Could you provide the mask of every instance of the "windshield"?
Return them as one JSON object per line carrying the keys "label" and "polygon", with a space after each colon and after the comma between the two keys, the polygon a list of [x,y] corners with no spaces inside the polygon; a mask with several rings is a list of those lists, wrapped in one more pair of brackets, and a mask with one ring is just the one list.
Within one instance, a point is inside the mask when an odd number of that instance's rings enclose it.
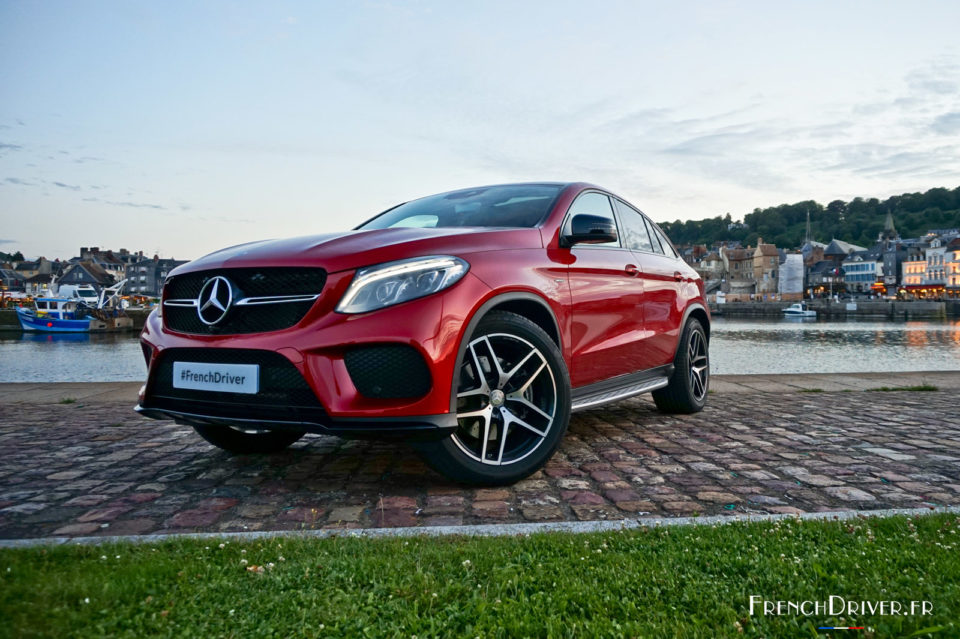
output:
{"label": "windshield", "polygon": [[405,227],[420,228],[463,227],[533,227],[540,223],[547,214],[562,189],[561,185],[511,185],[474,188],[426,197],[399,205],[357,228],[363,230]]}
{"label": "windshield", "polygon": [[81,297],[93,297],[93,298],[97,297],[97,293],[93,290],[87,289],[81,289],[77,291]]}

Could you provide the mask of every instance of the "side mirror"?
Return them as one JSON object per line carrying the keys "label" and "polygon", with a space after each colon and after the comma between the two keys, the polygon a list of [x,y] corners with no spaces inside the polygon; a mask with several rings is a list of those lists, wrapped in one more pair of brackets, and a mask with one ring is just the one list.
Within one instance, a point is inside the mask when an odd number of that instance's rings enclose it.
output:
{"label": "side mirror", "polygon": [[579,214],[572,217],[569,233],[561,238],[561,246],[568,247],[578,243],[599,244],[618,241],[618,237],[615,222],[607,217],[585,214]]}

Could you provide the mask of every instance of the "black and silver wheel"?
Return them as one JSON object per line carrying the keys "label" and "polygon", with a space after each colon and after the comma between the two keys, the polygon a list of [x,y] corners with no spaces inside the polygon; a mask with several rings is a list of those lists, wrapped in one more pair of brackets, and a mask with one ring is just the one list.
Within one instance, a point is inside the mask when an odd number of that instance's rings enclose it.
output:
{"label": "black and silver wheel", "polygon": [[495,311],[489,314],[478,325],[467,346],[461,367],[456,395],[458,429],[449,439],[418,446],[429,465],[452,479],[469,483],[493,485],[511,483],[531,474],[543,466],[553,453],[565,433],[570,413],[569,376],[558,348],[546,333],[530,320],[511,313]]}
{"label": "black and silver wheel", "polygon": [[222,425],[195,425],[194,428],[201,437],[210,443],[229,452],[239,454],[264,454],[278,452],[285,449],[300,439],[306,433],[295,430],[282,430],[260,429]]}
{"label": "black and silver wheel", "polygon": [[709,386],[709,355],[708,342],[704,328],[698,320],[691,318],[685,326],[674,364],[675,368],[667,386],[652,393],[656,405],[662,412],[687,414],[701,411],[705,404]]}

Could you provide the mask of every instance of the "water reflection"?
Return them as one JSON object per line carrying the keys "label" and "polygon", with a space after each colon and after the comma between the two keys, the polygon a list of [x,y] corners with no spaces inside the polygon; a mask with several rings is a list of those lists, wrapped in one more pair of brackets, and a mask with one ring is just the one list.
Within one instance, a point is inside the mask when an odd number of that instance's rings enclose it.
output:
{"label": "water reflection", "polygon": [[[960,320],[892,322],[878,321],[819,321],[812,319],[737,320],[717,317],[712,324],[711,371],[715,374],[761,374],[827,372],[866,372],[960,370]],[[0,333],[0,382],[79,381],[142,381],[146,376],[136,334],[63,334],[55,335]]]}
{"label": "water reflection", "polygon": [[715,318],[711,343],[712,372],[720,374],[754,374],[820,372],[863,372],[960,370],[960,320],[911,322],[786,320],[750,321]]}

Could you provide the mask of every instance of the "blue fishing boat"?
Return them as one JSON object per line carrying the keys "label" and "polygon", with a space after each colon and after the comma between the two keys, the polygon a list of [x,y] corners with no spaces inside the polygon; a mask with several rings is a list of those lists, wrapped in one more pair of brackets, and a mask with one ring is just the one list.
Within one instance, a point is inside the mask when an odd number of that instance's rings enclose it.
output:
{"label": "blue fishing boat", "polygon": [[80,306],[76,299],[58,298],[37,298],[34,303],[34,308],[26,308],[20,307],[16,309],[19,322],[24,331],[57,332],[86,332],[90,330],[91,319],[85,306]]}

